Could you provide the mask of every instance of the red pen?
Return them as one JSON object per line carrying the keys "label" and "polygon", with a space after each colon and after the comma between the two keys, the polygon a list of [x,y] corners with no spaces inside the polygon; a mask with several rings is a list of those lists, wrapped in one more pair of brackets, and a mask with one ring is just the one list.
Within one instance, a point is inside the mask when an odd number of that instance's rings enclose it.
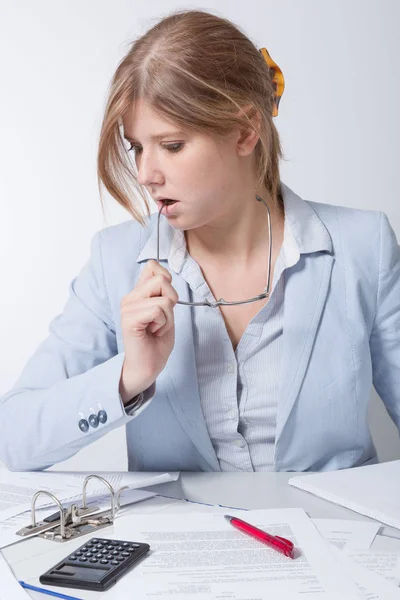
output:
{"label": "red pen", "polygon": [[293,559],[294,557],[294,544],[289,540],[279,536],[274,536],[236,517],[228,515],[223,516],[229,521],[231,525],[243,532],[259,540],[274,549]]}

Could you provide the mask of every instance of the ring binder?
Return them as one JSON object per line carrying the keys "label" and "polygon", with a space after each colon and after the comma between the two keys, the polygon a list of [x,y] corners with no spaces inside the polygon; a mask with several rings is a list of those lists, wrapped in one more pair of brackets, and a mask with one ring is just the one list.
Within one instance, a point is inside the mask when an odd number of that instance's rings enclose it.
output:
{"label": "ring binder", "polygon": [[[37,491],[32,498],[31,507],[31,524],[17,531],[16,534],[22,537],[33,534],[48,540],[60,542],[68,541],[90,533],[96,532],[100,529],[113,524],[116,512],[121,509],[120,499],[123,492],[130,487],[124,486],[116,491],[106,479],[96,474],[91,474],[86,477],[83,483],[82,492],[82,505],[72,504],[64,508],[56,496],[49,492],[44,490]],[[111,500],[111,505],[110,509],[99,512],[99,506],[88,507],[87,502],[87,496],[86,489],[88,483],[93,477],[103,482],[110,492]],[[58,517],[56,512],[43,520],[37,523],[36,516],[36,506],[37,498],[42,494],[50,497],[59,508]]]}

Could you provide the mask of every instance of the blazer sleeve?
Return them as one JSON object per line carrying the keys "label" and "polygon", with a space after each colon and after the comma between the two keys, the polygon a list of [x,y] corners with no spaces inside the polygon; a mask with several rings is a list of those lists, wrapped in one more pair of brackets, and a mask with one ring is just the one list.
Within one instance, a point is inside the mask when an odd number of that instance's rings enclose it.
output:
{"label": "blazer sleeve", "polygon": [[380,243],[378,287],[376,303],[376,312],[370,338],[370,345],[372,361],[374,387],[383,401],[390,416],[400,431],[400,249],[394,232],[385,213],[381,213],[380,226]]}
{"label": "blazer sleeve", "polygon": [[70,457],[82,448],[115,428],[125,424],[137,416],[148,404],[155,391],[155,384],[140,395],[137,410],[125,410],[119,392],[119,383],[124,354],[117,351],[116,333],[103,274],[101,242],[103,232],[99,232],[92,238],[90,259],[78,276],[71,282],[68,300],[62,313],[51,321],[48,335],[27,363],[15,385],[0,401],[1,434],[0,439],[0,458],[10,470],[41,470]]}

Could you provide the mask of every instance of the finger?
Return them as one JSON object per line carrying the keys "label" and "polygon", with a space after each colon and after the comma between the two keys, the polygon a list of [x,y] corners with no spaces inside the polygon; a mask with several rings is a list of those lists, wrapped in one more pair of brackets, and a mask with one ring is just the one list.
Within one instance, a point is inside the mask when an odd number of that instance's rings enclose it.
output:
{"label": "finger", "polygon": [[174,323],[173,305],[170,299],[166,297],[155,297],[132,303],[122,308],[121,313],[121,322],[122,328],[134,331],[141,331],[147,328],[152,334],[164,327],[164,333],[173,327]]}
{"label": "finger", "polygon": [[129,304],[131,302],[135,302],[139,299],[155,297],[168,297],[174,305],[175,305],[178,300],[178,295],[176,291],[169,282],[165,278],[162,274],[157,274],[141,284],[137,286],[126,296],[124,298],[121,305]]}
{"label": "finger", "polygon": [[148,329],[154,334],[160,336],[164,335],[168,331],[174,327],[174,321],[173,304],[169,298],[164,297],[160,301],[160,305],[166,318],[165,323],[157,322],[150,324]]}
{"label": "finger", "polygon": [[135,334],[142,332],[148,329],[150,325],[159,328],[166,324],[168,321],[168,317],[165,313],[162,307],[158,304],[146,303],[148,304],[143,305],[130,313],[124,313],[121,317],[121,325],[123,330]]}
{"label": "finger", "polygon": [[166,268],[161,265],[154,259],[148,261],[143,270],[138,280],[137,285],[139,285],[145,281],[156,275],[163,275],[170,283],[172,280],[172,276],[170,272]]}
{"label": "finger", "polygon": [[143,297],[143,295],[140,290],[141,290],[142,286],[146,281],[150,281],[154,277],[163,276],[166,282],[171,283],[172,277],[168,270],[163,267],[153,260],[150,260],[147,264],[143,270],[141,275],[136,285],[127,295],[122,298],[121,305],[128,303],[135,299],[139,297]]}

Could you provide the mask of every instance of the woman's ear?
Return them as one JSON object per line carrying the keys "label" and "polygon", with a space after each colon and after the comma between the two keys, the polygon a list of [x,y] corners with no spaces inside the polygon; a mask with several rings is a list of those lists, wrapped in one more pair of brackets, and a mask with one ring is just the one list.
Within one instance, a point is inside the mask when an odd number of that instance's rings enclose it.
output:
{"label": "woman's ear", "polygon": [[236,143],[237,155],[244,156],[251,154],[259,139],[259,136],[257,132],[260,128],[261,117],[259,112],[252,106],[247,106],[238,114],[240,115],[247,114],[247,124],[240,126],[237,132]]}

